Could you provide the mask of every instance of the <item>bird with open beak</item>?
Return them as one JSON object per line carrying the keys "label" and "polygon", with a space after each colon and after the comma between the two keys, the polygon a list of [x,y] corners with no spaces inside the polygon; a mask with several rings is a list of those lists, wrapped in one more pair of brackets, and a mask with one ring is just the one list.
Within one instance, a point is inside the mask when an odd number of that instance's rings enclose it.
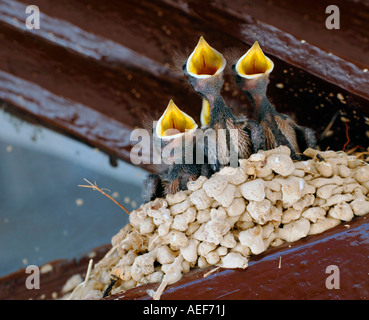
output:
{"label": "bird with open beak", "polygon": [[287,145],[291,150],[291,155],[293,159],[300,159],[299,153],[309,147],[316,148],[315,132],[309,128],[297,125],[293,119],[286,115],[278,113],[267,97],[267,88],[269,81],[269,75],[272,71],[274,67],[273,61],[269,58],[265,56],[257,41],[232,67],[236,82],[240,88],[249,99],[254,108],[256,118],[263,128],[265,140],[265,149],[272,149],[281,145]]}
{"label": "bird with open beak", "polygon": [[143,198],[145,202],[151,201],[158,197],[162,197],[168,194],[174,194],[179,191],[187,189],[187,182],[191,180],[195,180],[202,175],[209,177],[213,173],[210,168],[206,163],[197,163],[193,160],[196,159],[196,153],[199,147],[201,152],[204,146],[195,144],[193,139],[198,126],[192,117],[180,110],[171,99],[165,111],[157,122],[154,131],[154,147],[159,154],[164,165],[164,169],[161,172],[149,174],[144,182],[143,193]]}
{"label": "bird with open beak", "polygon": [[239,158],[248,158],[252,152],[256,152],[260,149],[260,145],[254,145],[251,136],[254,135],[259,135],[261,131],[256,123],[252,123],[244,117],[240,118],[236,118],[221,96],[221,92],[224,82],[223,73],[226,65],[226,61],[223,55],[218,51],[210,46],[201,35],[196,47],[187,60],[183,67],[184,73],[189,77],[189,82],[196,93],[202,97],[203,101],[201,115],[202,128],[214,130],[216,143],[211,145],[207,144],[206,149],[214,171],[218,171],[222,167],[229,164],[230,150],[236,150]]}

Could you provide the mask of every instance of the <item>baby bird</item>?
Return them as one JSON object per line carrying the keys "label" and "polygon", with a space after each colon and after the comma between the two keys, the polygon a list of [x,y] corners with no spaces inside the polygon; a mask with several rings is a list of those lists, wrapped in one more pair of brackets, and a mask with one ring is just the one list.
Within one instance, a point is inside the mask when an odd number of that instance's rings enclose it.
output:
{"label": "baby bird", "polygon": [[256,123],[252,123],[243,118],[236,118],[221,96],[221,90],[224,83],[223,72],[226,65],[226,61],[223,55],[218,51],[210,46],[201,35],[199,42],[196,47],[187,60],[183,68],[185,74],[188,75],[189,81],[194,91],[202,97],[203,103],[201,114],[201,118],[202,128],[205,128],[205,135],[208,136],[206,147],[210,162],[213,166],[213,170],[217,171],[223,166],[228,165],[231,161],[232,155],[237,154],[236,162],[238,163],[238,158],[246,158],[250,156],[253,151],[257,151],[260,147],[252,144],[251,136],[261,132]]}
{"label": "baby bird", "polygon": [[287,145],[291,150],[291,157],[296,160],[300,159],[299,153],[309,147],[316,148],[315,132],[309,128],[297,125],[293,119],[286,115],[278,113],[269,100],[266,93],[269,80],[269,75],[272,71],[274,67],[272,60],[265,56],[257,41],[232,67],[236,81],[240,88],[249,99],[255,110],[255,114],[256,118],[262,127],[264,132],[266,149],[272,149],[281,145]]}
{"label": "baby bird", "polygon": [[143,198],[146,203],[158,197],[163,197],[167,194],[174,194],[180,190],[186,190],[188,181],[197,179],[201,174],[209,178],[212,173],[210,167],[206,164],[197,164],[192,160],[196,158],[196,149],[199,147],[193,143],[193,138],[198,126],[194,119],[179,109],[171,99],[165,111],[156,124],[154,131],[154,146],[156,150],[160,155],[161,159],[164,163],[164,168],[161,172],[149,174],[144,182],[143,191]]}

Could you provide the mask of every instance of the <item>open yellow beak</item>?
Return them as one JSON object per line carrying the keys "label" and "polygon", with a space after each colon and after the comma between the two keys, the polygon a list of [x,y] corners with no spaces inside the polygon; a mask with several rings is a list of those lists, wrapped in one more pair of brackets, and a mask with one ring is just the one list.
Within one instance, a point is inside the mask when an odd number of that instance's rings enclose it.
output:
{"label": "open yellow beak", "polygon": [[173,101],[174,100],[170,100],[168,105],[165,111],[158,121],[156,128],[156,133],[158,137],[164,140],[169,140],[180,136],[187,132],[196,130],[198,126],[192,117],[191,117],[179,109]]}
{"label": "open yellow beak", "polygon": [[204,98],[202,100],[202,108],[200,116],[201,123],[202,127],[206,127],[209,126],[211,118],[210,106],[208,101]]}
{"label": "open yellow beak", "polygon": [[239,76],[250,79],[258,77],[263,74],[268,74],[274,69],[274,64],[271,59],[265,56],[259,45],[257,40],[250,49],[240,58],[236,64],[236,71]]}
{"label": "open yellow beak", "polygon": [[196,47],[189,57],[187,61],[186,68],[189,75],[200,78],[204,78],[216,75],[222,72],[226,65],[226,61],[221,53],[210,46],[201,35],[198,43]]}

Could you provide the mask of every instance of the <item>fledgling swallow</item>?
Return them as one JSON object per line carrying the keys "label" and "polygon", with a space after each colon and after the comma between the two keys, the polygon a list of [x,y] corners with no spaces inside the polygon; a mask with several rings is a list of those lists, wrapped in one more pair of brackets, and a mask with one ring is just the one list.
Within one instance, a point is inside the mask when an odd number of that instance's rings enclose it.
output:
{"label": "fledgling swallow", "polygon": [[250,138],[251,132],[256,130],[257,124],[249,122],[246,118],[238,118],[234,116],[231,109],[226,104],[221,94],[224,81],[223,73],[226,66],[226,61],[223,55],[218,51],[210,46],[201,35],[197,45],[192,53],[191,53],[183,67],[184,73],[188,75],[189,81],[194,91],[202,97],[203,101],[201,115],[202,128],[209,128],[215,130],[217,145],[207,148],[210,160],[214,164],[213,168],[216,171],[229,162],[229,150],[232,148],[238,152],[238,158],[248,158],[255,149]]}
{"label": "fledgling swallow", "polygon": [[267,88],[269,81],[269,74],[273,71],[274,65],[273,61],[269,58],[265,56],[257,41],[232,67],[236,81],[239,87],[249,99],[255,110],[255,117],[262,127],[264,132],[265,146],[266,149],[272,149],[281,145],[287,145],[291,150],[291,155],[293,159],[300,159],[299,153],[309,147],[316,148],[315,132],[311,129],[297,125],[293,119],[286,115],[278,113],[267,97]]}
{"label": "fledgling swallow", "polygon": [[197,145],[193,143],[193,138],[198,126],[192,117],[180,110],[171,99],[166,109],[158,121],[154,130],[155,139],[154,146],[161,155],[164,161],[167,165],[164,170],[158,173],[149,174],[144,183],[143,197],[145,202],[150,201],[158,197],[162,197],[168,194],[174,194],[181,190],[186,190],[188,181],[197,179],[201,175],[208,177],[212,174],[207,164],[199,164],[188,161],[186,157],[189,153],[195,157]]}
{"label": "fledgling swallow", "polygon": [[188,75],[190,83],[195,92],[208,101],[210,108],[210,112],[213,109],[216,98],[219,96],[224,83],[223,74],[226,65],[226,61],[223,55],[218,51],[209,45],[202,36],[201,36],[196,47],[195,48],[188,58],[183,68],[185,74]]}

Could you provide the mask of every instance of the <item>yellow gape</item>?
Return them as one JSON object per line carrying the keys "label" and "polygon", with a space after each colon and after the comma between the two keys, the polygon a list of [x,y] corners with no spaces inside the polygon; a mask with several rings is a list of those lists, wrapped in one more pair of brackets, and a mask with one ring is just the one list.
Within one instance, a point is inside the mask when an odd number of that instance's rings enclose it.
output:
{"label": "yellow gape", "polygon": [[196,47],[192,53],[189,57],[187,61],[187,72],[191,75],[197,77],[206,77],[215,75],[223,71],[226,64],[226,62],[222,54],[216,50],[209,46],[209,45],[201,35],[198,43]]}
{"label": "yellow gape", "polygon": [[255,78],[263,74],[269,74],[273,70],[274,64],[269,58],[265,56],[257,41],[253,45],[238,61],[236,65],[236,71],[241,77],[250,78]]}
{"label": "yellow gape", "polygon": [[192,117],[191,117],[179,109],[173,101],[174,100],[170,100],[168,105],[165,111],[159,120],[156,127],[156,133],[159,138],[166,139],[172,139],[178,137],[183,134],[189,131],[196,130],[198,126]]}

